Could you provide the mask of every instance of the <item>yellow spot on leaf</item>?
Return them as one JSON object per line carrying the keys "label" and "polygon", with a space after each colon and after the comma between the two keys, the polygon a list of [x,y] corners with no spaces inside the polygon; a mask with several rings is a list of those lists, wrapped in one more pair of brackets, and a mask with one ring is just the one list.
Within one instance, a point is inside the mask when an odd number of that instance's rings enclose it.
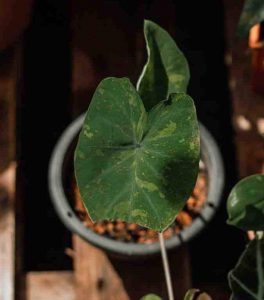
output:
{"label": "yellow spot on leaf", "polygon": [[136,177],[136,181],[139,187],[140,187],[147,190],[147,191],[152,192],[159,190],[158,189],[158,188],[154,183],[142,180],[140,178]]}
{"label": "yellow spot on leaf", "polygon": [[88,130],[85,129],[84,131],[84,135],[88,138],[89,138],[89,139],[93,137],[94,134],[93,133],[88,131]]}
{"label": "yellow spot on leaf", "polygon": [[148,216],[147,215],[146,211],[138,209],[136,209],[132,211],[131,214],[133,217],[140,217],[144,218]]}
{"label": "yellow spot on leaf", "polygon": [[102,96],[104,93],[104,89],[100,88],[99,87],[98,91]]}
{"label": "yellow spot on leaf", "polygon": [[169,82],[175,83],[179,83],[183,81],[185,79],[183,75],[177,74],[170,74],[169,77]]}
{"label": "yellow spot on leaf", "polygon": [[173,134],[176,130],[177,126],[175,122],[171,121],[165,126],[165,128],[158,132],[156,136],[151,139],[155,140],[161,138],[164,136],[168,136]]}
{"label": "yellow spot on leaf", "polygon": [[129,97],[129,104],[132,106],[136,106],[136,104],[133,97]]}

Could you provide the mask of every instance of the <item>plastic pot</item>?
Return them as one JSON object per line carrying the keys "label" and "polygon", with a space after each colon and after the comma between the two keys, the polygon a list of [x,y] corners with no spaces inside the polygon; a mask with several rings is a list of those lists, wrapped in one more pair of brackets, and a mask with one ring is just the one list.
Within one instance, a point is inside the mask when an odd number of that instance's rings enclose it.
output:
{"label": "plastic pot", "polygon": [[[48,179],[50,195],[56,211],[61,220],[69,230],[78,235],[88,242],[108,252],[123,256],[147,256],[160,253],[160,243],[146,244],[126,243],[108,238],[95,233],[87,227],[85,227],[74,211],[70,204],[70,200],[65,188],[65,171],[69,169],[69,154],[73,152],[76,144],[76,139],[84,121],[84,115],[81,115],[67,127],[56,144],[50,160]],[[166,246],[167,250],[179,247],[181,244],[189,241],[201,231],[213,217],[220,203],[222,191],[224,183],[224,169],[221,155],[214,139],[204,126],[200,123],[201,141],[201,157],[207,169],[208,190],[207,195],[207,200],[204,207],[198,216],[193,220],[192,224],[184,229],[178,234],[166,241]]]}

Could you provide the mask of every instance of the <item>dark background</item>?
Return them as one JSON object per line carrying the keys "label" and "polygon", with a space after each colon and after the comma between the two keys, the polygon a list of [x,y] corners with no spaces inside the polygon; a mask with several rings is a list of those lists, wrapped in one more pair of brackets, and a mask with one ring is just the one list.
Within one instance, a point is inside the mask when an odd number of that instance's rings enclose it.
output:
{"label": "dark background", "polygon": [[[228,71],[224,63],[225,47],[225,33],[224,29],[225,19],[223,2],[218,0],[194,1],[189,0],[181,1],[96,1],[40,0],[35,2],[31,23],[25,34],[23,48],[22,71],[20,85],[21,94],[17,109],[18,133],[21,138],[17,148],[18,162],[18,187],[24,212],[26,216],[24,225],[25,243],[25,270],[54,270],[71,268],[71,260],[64,253],[64,248],[70,246],[71,237],[56,215],[49,197],[47,186],[47,170],[51,152],[62,131],[71,120],[88,106],[89,100],[98,82],[105,76],[128,76],[135,82],[145,60],[145,49],[142,31],[143,19],[151,19],[169,31],[185,54],[190,64],[191,78],[189,93],[195,100],[199,119],[209,130],[218,142],[225,162],[226,182],[222,205],[209,227],[190,243],[194,284],[206,283],[225,283],[227,273],[234,265],[245,241],[238,231],[226,225],[225,201],[228,193],[237,179],[236,165],[233,142],[233,131],[231,125],[231,103],[228,88]],[[76,48],[89,54],[93,71],[88,84],[81,90],[71,89]]]}

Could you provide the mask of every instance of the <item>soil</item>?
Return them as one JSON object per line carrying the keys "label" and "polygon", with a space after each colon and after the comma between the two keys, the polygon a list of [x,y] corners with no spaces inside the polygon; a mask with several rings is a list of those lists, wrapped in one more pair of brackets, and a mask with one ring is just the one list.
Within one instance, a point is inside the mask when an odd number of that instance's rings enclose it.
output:
{"label": "soil", "polygon": [[[127,223],[120,220],[112,221],[98,221],[94,223],[91,220],[82,202],[77,186],[75,185],[75,209],[77,214],[85,226],[97,233],[116,240],[131,243],[129,242],[144,244],[150,244],[158,241],[158,233],[155,231],[138,225],[133,223]],[[177,234],[186,227],[190,226],[192,222],[199,214],[206,202],[207,194],[207,173],[204,164],[200,163],[198,178],[194,189],[191,196],[187,201],[185,206],[181,212],[177,216],[174,223],[169,228],[164,231],[164,236],[166,240]]]}

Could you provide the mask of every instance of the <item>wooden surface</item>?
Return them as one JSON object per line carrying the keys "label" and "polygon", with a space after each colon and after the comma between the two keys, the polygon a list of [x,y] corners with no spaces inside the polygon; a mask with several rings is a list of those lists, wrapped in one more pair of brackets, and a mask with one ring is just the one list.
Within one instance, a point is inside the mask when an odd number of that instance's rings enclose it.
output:
{"label": "wooden surface", "polygon": [[[131,259],[110,256],[108,258],[104,252],[90,245],[78,237],[74,236],[73,250],[74,268],[76,287],[76,300],[84,300],[88,299],[99,300],[138,300],[144,295],[153,292],[160,295],[166,300],[167,293],[161,257],[157,256],[152,258]],[[184,246],[169,254],[173,285],[175,293],[175,300],[182,300],[185,293],[191,286],[191,272],[188,247]]]}
{"label": "wooden surface", "polygon": [[13,202],[14,186],[15,164],[11,164],[9,168],[5,172],[0,175],[0,300],[13,300],[14,294],[14,266],[15,262],[14,257],[14,215]]}
{"label": "wooden surface", "polygon": [[27,286],[27,300],[75,300],[75,294],[74,290],[75,286],[74,277],[73,273],[69,271],[63,271],[59,272],[31,272],[27,274],[27,280],[26,278]]}
{"label": "wooden surface", "polygon": [[[121,260],[114,258],[109,259],[102,251],[88,244],[78,237],[74,235],[74,252],[72,252],[74,260],[74,272],[30,272],[27,276],[27,296],[26,300],[47,300],[45,299],[57,300],[137,300],[143,295],[151,292],[155,292],[161,295],[166,299],[166,290],[164,276],[159,264],[159,268],[157,270],[157,261],[160,262],[160,256],[151,261],[131,261]],[[174,289],[175,291],[175,299],[182,300],[185,291],[191,287],[189,262],[187,249],[183,248],[175,256],[170,256]],[[127,289],[125,292],[124,284]]]}
{"label": "wooden surface", "polygon": [[[16,164],[14,163],[15,153],[15,101],[16,85],[17,63],[18,50],[14,49],[10,49],[5,52],[1,52],[0,59],[0,300],[13,300],[14,296],[15,259],[14,255],[15,236],[14,196],[15,188],[15,178]],[[0,8],[3,2],[0,1]]]}
{"label": "wooden surface", "polygon": [[74,252],[74,270],[76,286],[76,295],[75,300],[84,300],[88,299],[99,300],[129,300],[128,296],[125,290],[121,279],[116,272],[106,255],[100,250],[90,245],[75,235],[73,236]]}

